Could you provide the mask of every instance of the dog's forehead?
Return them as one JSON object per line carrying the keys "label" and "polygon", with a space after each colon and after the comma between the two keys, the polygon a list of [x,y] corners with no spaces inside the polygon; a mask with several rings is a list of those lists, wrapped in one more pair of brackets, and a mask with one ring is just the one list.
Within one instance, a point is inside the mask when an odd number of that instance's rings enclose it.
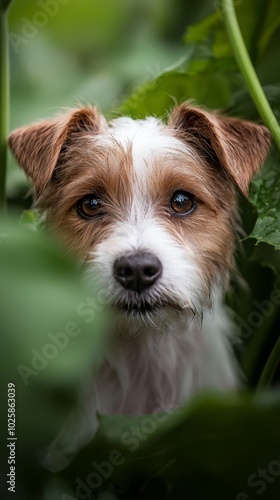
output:
{"label": "dog's forehead", "polygon": [[178,139],[166,125],[160,120],[154,117],[149,117],[142,120],[134,120],[130,118],[121,118],[114,120],[109,124],[108,137],[113,143],[119,145],[125,154],[131,154],[132,166],[136,174],[142,175],[144,171],[150,172],[157,160],[161,161],[161,166],[164,162],[162,160],[174,157],[180,154],[191,157],[192,153],[191,148]]}

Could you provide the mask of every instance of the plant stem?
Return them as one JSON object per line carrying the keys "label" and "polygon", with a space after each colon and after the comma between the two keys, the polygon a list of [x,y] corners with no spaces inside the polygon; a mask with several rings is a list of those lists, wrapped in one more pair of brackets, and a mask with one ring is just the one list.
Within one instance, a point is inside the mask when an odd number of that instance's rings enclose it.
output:
{"label": "plant stem", "polygon": [[11,3],[11,0],[2,0],[0,3],[0,213],[5,211],[5,188],[7,164],[7,146],[6,141],[8,130],[9,108],[9,67],[8,44],[8,27],[7,12],[8,8]]}
{"label": "plant stem", "polygon": [[255,104],[264,122],[269,129],[276,145],[280,153],[280,128],[275,116],[268,102],[255,71],[247,51],[239,26],[232,0],[220,0],[220,5],[224,20],[225,27],[239,68],[244,78],[250,93]]}
{"label": "plant stem", "polygon": [[280,337],[279,337],[273,348],[273,349],[265,365],[258,383],[257,390],[269,387],[273,380],[274,375],[278,366],[280,362]]}

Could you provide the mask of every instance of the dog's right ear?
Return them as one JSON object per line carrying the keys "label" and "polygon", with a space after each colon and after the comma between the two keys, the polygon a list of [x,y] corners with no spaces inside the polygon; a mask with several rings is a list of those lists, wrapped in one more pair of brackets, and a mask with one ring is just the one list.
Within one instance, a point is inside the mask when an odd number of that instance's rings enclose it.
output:
{"label": "dog's right ear", "polygon": [[24,169],[26,173],[33,181],[35,188],[37,198],[41,195],[51,178],[58,160],[62,148],[73,134],[93,134],[97,133],[106,127],[106,122],[104,118],[95,108],[89,107],[73,109],[64,114],[53,119],[47,120],[17,129],[11,133],[8,139],[9,146],[19,165]]}

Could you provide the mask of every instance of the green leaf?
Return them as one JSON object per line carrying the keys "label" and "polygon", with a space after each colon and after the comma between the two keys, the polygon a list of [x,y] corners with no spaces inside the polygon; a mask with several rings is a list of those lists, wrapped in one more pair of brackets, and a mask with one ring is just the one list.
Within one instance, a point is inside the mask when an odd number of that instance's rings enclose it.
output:
{"label": "green leaf", "polygon": [[24,210],[21,216],[21,222],[26,225],[28,225],[31,229],[31,227],[35,230],[37,229],[40,223],[40,214],[34,210]]}
{"label": "green leaf", "polygon": [[204,19],[198,23],[187,27],[186,33],[185,34],[183,40],[185,44],[190,43],[196,43],[205,41],[218,27],[221,28],[221,19],[217,12],[215,12]]}
{"label": "green leaf", "polygon": [[269,244],[275,247],[275,249],[280,250],[280,213],[279,209],[280,205],[280,171],[279,167],[280,161],[279,154],[273,152],[266,163],[261,172],[254,180],[252,183],[250,191],[250,200],[256,208],[258,212],[258,218],[252,232],[249,237],[257,239],[257,243],[264,242]]}
{"label": "green leaf", "polygon": [[[55,437],[77,399],[79,386],[97,361],[102,351],[108,328],[108,312],[98,313],[87,301],[98,301],[96,295],[99,289],[98,283],[93,283],[90,289],[82,281],[80,268],[53,239],[50,235],[13,221],[0,220],[0,296],[1,338],[0,361],[2,373],[2,386],[5,390],[9,381],[16,385],[18,412],[18,432],[21,438],[21,444],[28,454],[33,447],[38,450],[42,444],[46,445]],[[30,411],[31,407],[37,411]]]}
{"label": "green leaf", "polygon": [[222,74],[217,74],[215,68],[207,67],[205,71],[190,73],[182,71],[169,71],[165,72],[155,79],[139,87],[122,105],[116,112],[126,114],[139,118],[147,115],[164,116],[170,109],[174,107],[175,103],[190,99],[194,99],[197,103],[202,104],[211,108],[222,108],[230,105],[230,97],[228,83],[226,76]]}
{"label": "green leaf", "polygon": [[[272,463],[280,458],[280,434],[278,430],[278,424],[280,416],[280,395],[272,393],[255,397],[243,396],[201,395],[191,401],[179,411],[154,414],[143,417],[101,417],[99,431],[91,444],[84,449],[74,461],[62,474],[64,479],[72,483],[73,491],[77,491],[78,483],[87,486],[93,496],[104,489],[116,494],[119,499],[136,498],[147,500],[157,498],[178,498],[220,500],[235,498],[242,492],[248,493],[248,500],[257,491],[248,485],[248,479],[254,473],[258,478],[258,472],[261,467],[270,468]],[[276,477],[268,486],[262,498],[269,500],[279,500],[279,487]]]}

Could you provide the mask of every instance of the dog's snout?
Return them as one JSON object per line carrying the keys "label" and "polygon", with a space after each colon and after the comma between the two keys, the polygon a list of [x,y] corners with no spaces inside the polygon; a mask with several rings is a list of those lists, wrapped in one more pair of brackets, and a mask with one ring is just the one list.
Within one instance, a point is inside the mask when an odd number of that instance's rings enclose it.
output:
{"label": "dog's snout", "polygon": [[155,255],[144,252],[137,253],[127,256],[123,256],[117,259],[114,264],[114,274],[115,278],[124,288],[138,292],[141,292],[154,284],[160,276],[162,272],[162,266],[160,261]]}

